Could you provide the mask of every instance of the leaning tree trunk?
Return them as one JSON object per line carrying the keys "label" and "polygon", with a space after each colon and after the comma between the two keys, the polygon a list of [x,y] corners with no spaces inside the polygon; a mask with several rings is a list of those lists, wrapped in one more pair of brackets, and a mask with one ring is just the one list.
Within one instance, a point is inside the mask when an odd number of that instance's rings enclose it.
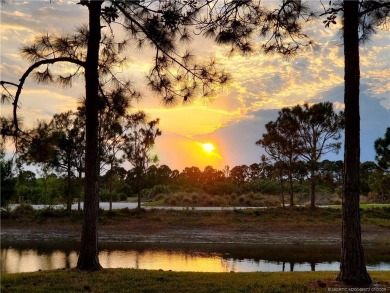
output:
{"label": "leaning tree trunk", "polygon": [[97,229],[98,207],[98,195],[97,191],[98,173],[98,115],[98,89],[99,83],[98,66],[99,50],[101,34],[101,29],[100,18],[102,1],[94,1],[82,1],[81,4],[87,5],[89,12],[89,35],[86,62],[85,71],[86,95],[86,130],[85,185],[84,218],[81,239],[80,253],[78,259],[77,268],[83,270],[97,270],[101,268],[98,257],[98,244]]}
{"label": "leaning tree trunk", "polygon": [[372,283],[371,279],[366,269],[365,260],[361,239],[361,232],[359,206],[359,194],[360,176],[359,172],[360,158],[360,128],[359,105],[359,87],[360,77],[359,58],[358,9],[359,1],[350,1],[344,0],[344,44],[345,66],[345,95],[344,99],[345,105],[345,143],[344,166],[343,200],[342,207],[342,244],[341,251],[340,270],[337,280],[354,284],[368,284]]}

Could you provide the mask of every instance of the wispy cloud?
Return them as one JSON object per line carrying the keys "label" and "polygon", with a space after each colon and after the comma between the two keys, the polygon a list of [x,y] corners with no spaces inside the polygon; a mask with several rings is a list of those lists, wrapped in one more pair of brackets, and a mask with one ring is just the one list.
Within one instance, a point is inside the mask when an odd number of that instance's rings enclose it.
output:
{"label": "wispy cloud", "polygon": [[[305,28],[305,32],[318,44],[314,49],[305,50],[292,59],[287,60],[281,56],[256,53],[250,56],[242,56],[238,54],[228,58],[228,48],[216,46],[210,39],[195,37],[188,49],[199,58],[199,62],[206,59],[213,58],[232,74],[232,80],[230,86],[220,90],[212,100],[198,100],[188,106],[180,104],[176,107],[167,109],[156,95],[151,93],[146,87],[145,77],[150,69],[153,52],[146,48],[141,50],[134,45],[128,48],[127,56],[128,61],[123,68],[118,69],[121,78],[131,79],[135,87],[142,92],[144,99],[138,103],[133,103],[134,108],[144,108],[152,118],[161,117],[162,137],[158,139],[156,150],[164,162],[179,166],[190,164],[211,164],[222,165],[231,162],[243,162],[256,161],[260,153],[259,147],[254,146],[253,138],[259,138],[264,130],[264,124],[275,117],[278,109],[309,101],[319,101],[330,97],[330,93],[335,96],[335,106],[341,109],[343,92],[340,90],[344,80],[344,54],[339,32],[341,21],[331,28],[325,28],[320,18]],[[1,59],[1,79],[16,82],[29,65],[19,56],[19,48],[42,33],[54,33],[58,34],[71,33],[75,27],[87,21],[87,9],[79,5],[74,1],[59,0],[52,2],[39,1],[17,2],[2,6],[1,14],[2,38]],[[361,61],[362,93],[376,103],[390,109],[390,33],[379,31],[368,43],[361,47]],[[22,109],[26,124],[33,123],[38,119],[48,118],[55,113],[75,108],[77,101],[84,93],[83,80],[77,80],[71,89],[37,86],[29,79],[21,100],[23,104]],[[197,143],[213,140],[221,157],[212,160],[203,155]],[[125,37],[123,30],[116,30],[117,37]],[[70,71],[71,67],[61,66],[60,71]],[[265,1],[271,5],[276,5],[276,1]]]}

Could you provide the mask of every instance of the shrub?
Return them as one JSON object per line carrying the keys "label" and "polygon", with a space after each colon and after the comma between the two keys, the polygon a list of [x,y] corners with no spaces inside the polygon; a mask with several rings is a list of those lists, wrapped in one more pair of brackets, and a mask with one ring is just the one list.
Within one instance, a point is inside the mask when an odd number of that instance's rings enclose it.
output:
{"label": "shrub", "polygon": [[4,205],[6,206],[1,207],[0,212],[1,210],[0,216],[1,214],[1,219],[9,219],[11,215],[11,207],[8,205]]}
{"label": "shrub", "polygon": [[209,194],[214,195],[218,195],[233,194],[238,192],[240,190],[239,189],[236,184],[232,183],[233,182],[219,181],[221,182],[216,182],[212,184],[206,185],[203,188],[204,191]]}
{"label": "shrub", "polygon": [[279,182],[275,180],[263,179],[258,179],[248,182],[246,182],[241,188],[241,189],[243,193],[255,192],[265,194],[279,194],[280,192],[280,186]]}
{"label": "shrub", "polygon": [[121,193],[118,194],[120,201],[126,201],[127,199],[127,194],[121,192]]}
{"label": "shrub", "polygon": [[110,201],[110,198],[112,196],[112,201],[117,201],[119,200],[119,196],[117,192],[116,194],[115,190],[112,191],[112,195],[110,197],[110,194],[110,193],[108,189],[100,189],[99,196],[101,201]]}
{"label": "shrub", "polygon": [[21,218],[31,218],[33,217],[35,212],[33,208],[30,204],[22,204],[18,206],[11,212],[11,217],[16,219]]}
{"label": "shrub", "polygon": [[167,203],[170,205],[174,206],[178,203],[177,202],[175,198],[172,198],[168,199]]}
{"label": "shrub", "polygon": [[141,192],[142,196],[147,199],[150,199],[158,195],[159,194],[168,194],[172,193],[172,190],[170,186],[166,185],[157,185],[151,188],[145,189],[144,188]]}

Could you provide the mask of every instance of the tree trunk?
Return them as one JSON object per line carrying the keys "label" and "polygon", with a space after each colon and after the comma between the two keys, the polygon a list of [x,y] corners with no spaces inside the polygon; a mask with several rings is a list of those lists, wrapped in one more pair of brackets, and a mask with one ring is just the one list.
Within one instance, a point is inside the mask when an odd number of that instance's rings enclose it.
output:
{"label": "tree trunk", "polygon": [[285,206],[284,192],[283,189],[283,179],[282,170],[280,173],[280,181],[281,193],[281,197],[283,209]]}
{"label": "tree trunk", "polygon": [[109,211],[112,211],[112,185],[113,184],[109,183],[109,192],[110,198],[109,207]]}
{"label": "tree trunk", "polygon": [[137,190],[137,208],[140,212],[141,208],[141,199],[140,184],[140,176],[137,176],[136,190]]}
{"label": "tree trunk", "polygon": [[[78,211],[82,210],[81,209],[81,200],[82,194],[79,194],[78,201]],[[82,173],[83,172],[79,171],[79,176],[78,174],[79,181],[80,186],[82,184],[80,184],[82,181]]]}
{"label": "tree trunk", "polygon": [[139,191],[138,192],[138,198],[137,199],[138,203],[137,208],[139,210],[141,210],[141,195]]}
{"label": "tree trunk", "polygon": [[71,170],[70,161],[68,157],[67,174],[67,212],[70,213],[71,213],[72,198],[71,193]]}
{"label": "tree trunk", "polygon": [[293,207],[294,205],[294,195],[293,184],[292,173],[291,168],[288,172],[290,173],[288,175],[289,179],[290,195],[290,207]]}
{"label": "tree trunk", "polygon": [[365,260],[361,239],[361,232],[359,206],[359,194],[360,176],[359,172],[360,158],[360,128],[359,105],[359,90],[360,74],[359,61],[358,8],[359,2],[344,0],[344,44],[345,66],[345,95],[344,99],[345,105],[345,142],[344,165],[343,199],[342,206],[342,244],[341,251],[340,270],[337,280],[352,284],[372,284],[371,279],[366,269]]}
{"label": "tree trunk", "polygon": [[97,270],[101,268],[98,257],[98,242],[97,229],[98,207],[97,184],[99,166],[97,165],[98,161],[98,89],[99,83],[98,66],[99,50],[101,34],[101,29],[100,18],[102,1],[91,1],[87,2],[82,0],[81,4],[87,5],[89,12],[89,34],[86,63],[85,72],[86,94],[86,135],[85,182],[84,218],[81,239],[80,253],[78,259],[77,268],[83,270]]}
{"label": "tree trunk", "polygon": [[311,198],[311,204],[310,206],[313,211],[316,207],[315,200],[315,198],[316,182],[314,166],[312,166],[311,173],[311,192],[310,190]]}

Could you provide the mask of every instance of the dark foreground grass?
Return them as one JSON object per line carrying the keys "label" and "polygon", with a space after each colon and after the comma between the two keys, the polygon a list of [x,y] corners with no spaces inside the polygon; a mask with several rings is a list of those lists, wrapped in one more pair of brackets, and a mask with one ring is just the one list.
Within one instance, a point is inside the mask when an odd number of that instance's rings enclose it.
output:
{"label": "dark foreground grass", "polygon": [[291,272],[269,273],[206,273],[172,272],[126,269],[106,269],[91,273],[74,270],[62,270],[30,273],[6,274],[2,276],[1,285],[1,292],[54,292],[58,293],[63,292],[172,292],[176,293],[185,292],[277,292],[327,292],[334,291],[355,292],[390,292],[390,272],[370,272],[375,284],[370,288],[359,288],[355,286],[349,287],[334,280],[338,272]]}

